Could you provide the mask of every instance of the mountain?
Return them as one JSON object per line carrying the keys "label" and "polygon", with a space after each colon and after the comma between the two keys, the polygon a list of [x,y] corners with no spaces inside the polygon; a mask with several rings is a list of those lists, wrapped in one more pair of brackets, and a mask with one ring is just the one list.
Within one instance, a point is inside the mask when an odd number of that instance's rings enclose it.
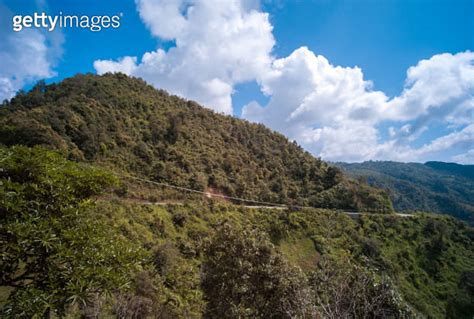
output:
{"label": "mountain", "polygon": [[367,181],[371,185],[385,189],[390,193],[395,210],[400,211],[427,211],[451,215],[473,224],[474,220],[474,182],[473,173],[474,165],[466,165],[438,162],[428,162],[424,164],[416,163],[404,163],[384,161],[371,161],[367,162],[347,164],[346,162],[335,164],[354,178]]}
{"label": "mountain", "polygon": [[429,161],[424,164],[424,165],[436,170],[455,175],[468,178],[470,179],[474,179],[474,165],[465,165],[454,163],[449,163],[433,161]]}
{"label": "mountain", "polygon": [[[394,214],[387,194],[360,181],[348,179],[341,171],[314,157],[284,137],[262,126],[214,113],[196,104],[154,89],[141,80],[119,74],[102,76],[79,75],[56,84],[39,83],[29,93],[22,92],[0,107],[0,318],[379,318],[472,318],[474,314],[472,295],[474,284],[474,228],[450,216],[422,213],[401,216]],[[234,201],[186,194],[180,189],[163,188],[163,183],[219,194],[291,204],[287,207],[275,207],[235,205]],[[368,212],[350,216],[341,210],[350,208]],[[130,175],[154,181],[158,184],[143,183]],[[323,208],[299,207],[295,205],[310,205]]]}
{"label": "mountain", "polygon": [[7,145],[21,144],[29,146],[42,145],[65,152],[70,159],[100,164],[116,171],[201,191],[209,189],[228,196],[241,197],[255,200],[308,206],[392,212],[391,204],[384,192],[345,178],[340,171],[326,164],[283,136],[266,128],[262,125],[215,113],[196,104],[153,88],[140,79],[128,77],[122,74],[108,74],[101,76],[86,74],[67,79],[58,84],[45,85],[42,81],[27,93],[22,93],[0,106],[0,143]]}

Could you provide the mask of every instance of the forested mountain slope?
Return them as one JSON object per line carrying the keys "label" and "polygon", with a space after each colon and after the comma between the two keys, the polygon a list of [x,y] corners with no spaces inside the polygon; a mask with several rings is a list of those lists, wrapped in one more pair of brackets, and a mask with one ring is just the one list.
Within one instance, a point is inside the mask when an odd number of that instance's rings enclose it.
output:
{"label": "forested mountain slope", "polygon": [[399,211],[409,211],[418,210],[441,213],[451,215],[474,224],[474,179],[472,175],[473,165],[465,165],[437,162],[429,162],[425,164],[413,163],[405,163],[381,161],[371,161],[362,163],[337,163],[337,165],[353,177],[365,180],[371,185],[385,189],[389,192],[395,209]]}
{"label": "forested mountain slope", "polygon": [[472,296],[474,285],[474,229],[451,217],[420,214],[405,219],[394,214],[365,214],[354,220],[340,212],[321,209],[282,210],[254,209],[207,200],[187,202],[181,205],[153,205],[130,202],[122,197],[97,197],[110,194],[121,183],[113,174],[99,167],[68,161],[61,155],[40,147],[0,147],[0,314],[2,318],[64,317],[69,318],[366,318],[472,318],[474,307]]}
{"label": "forested mountain slope", "polygon": [[451,163],[450,163],[435,161],[429,161],[424,164],[424,165],[436,170],[455,175],[471,179],[474,179],[474,165]]}
{"label": "forested mountain slope", "polygon": [[[0,106],[0,316],[7,318],[61,317],[72,318],[308,318],[473,318],[474,261],[473,228],[451,217],[419,213],[405,218],[391,213],[391,203],[386,194],[363,183],[347,179],[341,172],[309,154],[282,136],[261,126],[214,113],[195,104],[154,89],[138,79],[109,74],[104,76],[80,75],[49,86],[40,83],[30,92],[21,94]],[[123,177],[128,174],[187,187],[254,199],[320,207],[366,210],[372,212],[353,219],[337,210],[293,207],[286,209],[250,208],[200,196],[153,204],[143,196],[159,196],[168,200],[179,194]]]}
{"label": "forested mountain slope", "polygon": [[155,89],[139,79],[128,77],[122,74],[108,74],[101,76],[86,74],[67,79],[58,84],[46,85],[39,83],[29,93],[20,93],[16,97],[0,106],[0,142],[6,145],[21,144],[30,146],[45,145],[65,152],[70,159],[97,163],[118,172],[132,174],[199,190],[203,190],[209,187],[227,195],[273,202],[324,207],[391,212],[391,204],[384,192],[346,179],[339,171],[304,151],[301,147],[261,125],[253,124],[233,117],[217,114],[194,103]]}

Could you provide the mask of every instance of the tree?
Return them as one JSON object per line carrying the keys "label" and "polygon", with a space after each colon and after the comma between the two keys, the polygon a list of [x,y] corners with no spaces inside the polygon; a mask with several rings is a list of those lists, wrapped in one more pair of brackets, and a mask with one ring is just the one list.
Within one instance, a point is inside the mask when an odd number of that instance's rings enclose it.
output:
{"label": "tree", "polygon": [[472,318],[474,313],[474,271],[470,270],[462,272],[458,285],[459,290],[457,291],[456,295],[450,298],[447,309],[447,318]]}
{"label": "tree", "polygon": [[206,249],[203,270],[202,286],[207,302],[206,316],[210,318],[276,318],[313,317],[312,304],[305,278],[299,268],[291,267],[279,253],[275,252],[273,247],[262,233],[256,230],[240,229],[225,224],[217,232]]}
{"label": "tree", "polygon": [[64,314],[68,305],[75,303],[87,303],[91,296],[104,293],[118,288],[127,283],[126,277],[135,262],[140,260],[138,251],[128,243],[108,231],[98,216],[93,216],[89,208],[93,203],[92,198],[117,182],[113,176],[98,169],[65,160],[58,154],[39,147],[31,148],[16,146],[9,148],[0,146],[0,286],[7,286],[13,289],[2,311],[5,317],[31,317],[35,315],[48,316],[54,313],[60,316]]}
{"label": "tree", "polygon": [[318,268],[312,273],[310,281],[312,289],[315,295],[318,313],[324,318],[410,318],[415,317],[411,310],[403,301],[394,287],[389,277],[382,275],[379,279],[371,271],[355,264],[347,258],[333,260],[325,256],[318,262]]}

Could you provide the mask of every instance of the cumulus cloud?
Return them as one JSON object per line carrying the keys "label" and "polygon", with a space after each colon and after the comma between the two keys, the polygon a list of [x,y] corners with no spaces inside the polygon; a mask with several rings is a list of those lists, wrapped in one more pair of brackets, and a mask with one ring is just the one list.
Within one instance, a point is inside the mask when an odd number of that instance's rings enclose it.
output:
{"label": "cumulus cloud", "polygon": [[466,153],[460,154],[453,157],[453,160],[459,163],[466,164],[473,164],[474,162],[474,148],[469,150]]}
{"label": "cumulus cloud", "polygon": [[[472,122],[474,83],[474,53],[466,52],[455,54],[441,54],[420,62],[408,70],[405,88],[399,96],[390,99],[382,92],[372,90],[372,83],[365,80],[361,69],[331,65],[323,56],[318,56],[304,47],[296,50],[288,57],[274,60],[270,74],[262,78],[262,88],[270,97],[269,103],[263,107],[254,101],[243,108],[243,117],[255,121],[262,122],[296,140],[313,153],[330,160],[359,161],[373,159],[424,160],[460,144],[473,145]],[[407,146],[427,131],[431,123],[441,123],[452,128],[461,130],[437,139],[428,144],[418,148]],[[390,126],[388,139],[382,140],[379,126],[389,121],[398,124],[398,129]]]}
{"label": "cumulus cloud", "polygon": [[[469,51],[456,54],[455,55],[447,53],[436,55],[427,60],[422,60],[416,66],[408,68],[405,88],[401,95],[390,101],[390,108],[387,114],[390,118],[404,120],[410,120],[429,115],[430,119],[436,116],[443,120],[459,108],[461,112],[472,109],[472,95],[474,88],[474,53]],[[471,99],[470,105],[464,103]],[[454,123],[457,120],[452,119]]]}
{"label": "cumulus cloud", "polygon": [[56,75],[53,69],[62,52],[63,35],[58,32],[49,33],[47,35],[35,29],[26,29],[19,32],[13,32],[10,23],[12,16],[11,11],[0,3],[0,46],[0,100],[11,98],[20,89],[26,85],[38,80],[52,77]]}
{"label": "cumulus cloud", "polygon": [[374,127],[384,110],[387,98],[383,92],[371,90],[372,83],[364,80],[362,72],[359,68],[346,68],[331,65],[325,57],[316,55],[307,48],[303,47],[296,50],[288,57],[275,60],[272,66],[272,72],[263,78],[261,82],[264,91],[271,96],[269,103],[264,107],[259,105],[255,102],[244,107],[242,115],[246,118],[266,124],[275,129],[285,133],[302,144],[308,149],[324,158],[352,160],[356,160],[360,157],[371,157],[373,153],[373,145],[377,145],[378,131]]}
{"label": "cumulus cloud", "polygon": [[157,87],[166,89],[173,93],[195,100],[219,112],[232,113],[231,95],[236,84],[255,79],[267,69],[271,62],[271,51],[274,45],[274,40],[267,13],[259,12],[257,2],[232,0],[223,2],[219,0],[199,1],[171,0],[137,0],[137,7],[141,18],[154,36],[162,39],[175,41],[175,46],[166,51],[162,49],[145,53],[139,61],[134,57],[124,57],[117,61],[99,60],[93,64],[98,74],[119,71],[132,75],[141,77]]}
{"label": "cumulus cloud", "polygon": [[108,72],[116,73],[119,72],[127,74],[131,74],[136,68],[137,57],[131,57],[127,56],[122,58],[117,61],[103,60],[98,60],[94,62],[94,68],[96,69],[97,73],[102,74]]}

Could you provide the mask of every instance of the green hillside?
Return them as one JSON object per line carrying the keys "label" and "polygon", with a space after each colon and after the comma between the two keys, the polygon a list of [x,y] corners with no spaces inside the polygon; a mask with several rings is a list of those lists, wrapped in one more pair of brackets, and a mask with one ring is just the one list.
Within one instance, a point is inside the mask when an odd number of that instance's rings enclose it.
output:
{"label": "green hillside", "polygon": [[[28,93],[21,93],[0,107],[0,318],[412,318],[471,318],[474,314],[474,229],[453,217],[418,212],[406,217],[393,214],[392,204],[386,192],[345,176],[341,171],[314,157],[284,137],[262,126],[211,112],[196,104],[154,89],[141,80],[118,74],[105,76],[81,75],[47,86],[41,82]],[[288,204],[288,208],[247,207],[232,200],[207,197],[128,178],[132,175],[155,181],[223,195]],[[349,208],[362,213],[351,217],[343,212]]]}
{"label": "green hillside", "polygon": [[429,162],[425,164],[373,161],[369,162],[349,164],[337,162],[337,166],[341,168],[354,178],[365,180],[371,185],[386,189],[389,193],[396,211],[412,211],[419,210],[447,214],[474,224],[474,180],[471,176],[473,166],[438,162]]}
{"label": "green hillside", "polygon": [[147,318],[315,318],[353,317],[360,318],[412,318],[423,316],[434,318],[471,318],[474,311],[472,296],[474,284],[474,233],[472,228],[452,218],[420,214],[404,218],[391,214],[366,214],[355,220],[335,211],[319,209],[290,210],[254,209],[211,201],[192,201],[177,205],[160,206],[130,202],[124,197],[113,197],[113,188],[120,188],[120,182],[109,172],[94,167],[65,160],[61,155],[42,148],[0,147],[0,238],[2,242],[0,250],[0,296],[1,316],[7,318],[54,317]]}
{"label": "green hillside", "polygon": [[70,159],[96,163],[124,173],[128,173],[198,190],[204,190],[209,187],[223,194],[265,201],[309,206],[364,210],[391,211],[391,204],[384,192],[348,180],[337,170],[306,152],[299,146],[265,127],[228,116],[217,114],[194,103],[155,89],[141,80],[118,74],[99,76],[88,74],[67,79],[58,84],[46,85],[40,83],[28,93],[19,95],[0,107],[0,143],[7,145],[21,144],[30,146],[45,145],[65,152]]}

